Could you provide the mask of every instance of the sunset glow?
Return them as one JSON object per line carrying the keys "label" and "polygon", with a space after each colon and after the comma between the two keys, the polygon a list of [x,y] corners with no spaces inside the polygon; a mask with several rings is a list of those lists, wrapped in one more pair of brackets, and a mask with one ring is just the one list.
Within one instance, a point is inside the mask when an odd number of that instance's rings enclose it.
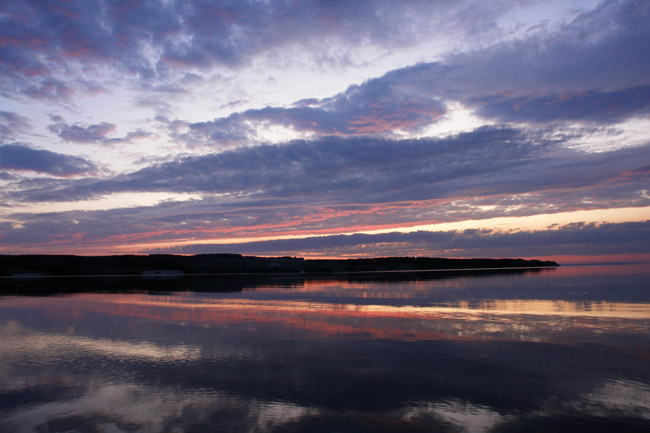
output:
{"label": "sunset glow", "polygon": [[356,2],[283,1],[68,1],[28,2],[8,0],[0,8],[0,254],[63,254],[236,253],[265,256],[342,257],[403,256],[482,257],[540,257],[566,263],[616,261],[648,262],[650,254],[650,3],[636,0],[586,1],[422,2],[417,0]]}
{"label": "sunset glow", "polygon": [[[568,323],[573,331],[581,329],[591,333],[596,326],[602,332],[615,332],[623,319],[629,321],[629,327],[636,326],[643,333],[650,318],[650,305],[641,303],[574,302],[543,300],[486,300],[476,303],[461,301],[454,304],[428,307],[380,305],[371,303],[364,305],[301,301],[262,301],[241,299],[221,300],[190,299],[171,296],[84,294],[41,303],[38,299],[17,299],[12,302],[13,307],[44,309],[41,314],[63,318],[80,314],[100,314],[122,317],[126,320],[145,320],[206,327],[237,324],[244,324],[311,333],[318,337],[354,336],[373,339],[487,341],[546,341],[560,342]],[[161,348],[148,345],[106,341],[89,341],[64,337],[54,344],[47,335],[41,335],[39,341],[44,347],[71,344],[79,345],[90,352],[109,353],[114,357],[126,356],[158,359],[180,357],[187,359],[198,356],[198,350],[187,347]],[[458,322],[468,323],[463,332],[459,331]],[[332,290],[331,286],[322,290]]]}

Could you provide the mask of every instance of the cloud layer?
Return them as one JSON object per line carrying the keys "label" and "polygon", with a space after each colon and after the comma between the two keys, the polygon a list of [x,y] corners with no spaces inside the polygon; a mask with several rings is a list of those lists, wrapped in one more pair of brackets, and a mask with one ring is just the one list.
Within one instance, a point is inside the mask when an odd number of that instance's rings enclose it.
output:
{"label": "cloud layer", "polygon": [[84,159],[79,157],[55,153],[50,151],[36,149],[17,143],[0,145],[0,169],[11,171],[24,171],[40,173],[63,177],[87,174],[92,174],[97,168],[94,164]]}
{"label": "cloud layer", "polygon": [[[0,5],[0,185],[0,251],[32,250],[40,245],[43,251],[106,251],[154,248],[250,237],[309,237],[395,229],[447,222],[625,208],[646,209],[650,204],[650,56],[650,4],[640,0],[544,2],[505,1],[486,6],[485,2],[375,1],[342,2],[308,1],[48,1],[11,1]],[[518,242],[523,252],[535,239],[478,232],[482,247],[463,244],[462,232],[453,232],[458,251],[498,252],[486,241]],[[401,251],[398,244],[414,245],[415,239],[401,234],[403,241],[367,242],[391,248],[355,246],[366,252]],[[579,233],[595,234],[606,225],[580,227]],[[640,225],[638,211],[629,221]],[[332,252],[345,250],[331,243]],[[127,197],[140,196],[134,204]]]}
{"label": "cloud layer", "polygon": [[536,257],[577,255],[650,254],[650,248],[646,241],[650,235],[650,220],[641,223],[595,224],[574,224],[543,231],[503,232],[492,230],[472,230],[438,232],[418,231],[409,233],[363,234],[324,236],[308,238],[252,242],[240,244],[199,244],[157,249],[151,252],[191,254],[212,253],[237,253],[275,255],[281,256],[298,251],[305,255],[312,254],[350,256],[385,256],[389,255],[418,256],[479,257],[483,254],[489,257]]}

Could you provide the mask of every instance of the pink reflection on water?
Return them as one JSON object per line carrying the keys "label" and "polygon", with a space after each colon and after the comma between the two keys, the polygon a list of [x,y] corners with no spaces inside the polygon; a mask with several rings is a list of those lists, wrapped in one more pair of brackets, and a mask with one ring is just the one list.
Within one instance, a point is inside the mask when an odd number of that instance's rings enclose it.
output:
{"label": "pink reflection on water", "polygon": [[484,300],[477,302],[457,301],[435,306],[366,305],[296,300],[267,300],[232,298],[210,298],[189,294],[161,295],[134,294],[88,294],[43,298],[6,297],[0,304],[0,308],[29,308],[61,321],[73,323],[89,315],[98,314],[182,325],[218,327],[222,326],[245,325],[262,333],[305,332],[320,337],[347,336],[358,338],[406,340],[448,340],[529,341],[571,344],[606,340],[622,331],[643,335],[650,335],[650,304],[644,303],[567,301],[553,300]]}

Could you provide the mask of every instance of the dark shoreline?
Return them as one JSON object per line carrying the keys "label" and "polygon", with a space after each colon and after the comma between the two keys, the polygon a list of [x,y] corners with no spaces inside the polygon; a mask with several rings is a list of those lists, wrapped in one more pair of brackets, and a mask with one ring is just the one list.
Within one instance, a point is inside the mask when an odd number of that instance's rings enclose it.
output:
{"label": "dark shoreline", "polygon": [[267,257],[245,256],[234,254],[203,254],[194,256],[164,255],[75,256],[71,255],[0,255],[0,277],[31,278],[39,277],[112,276],[140,276],[153,278],[189,275],[249,275],[334,274],[396,272],[447,271],[538,268],[557,267],[557,263],[553,261],[514,259],[460,259],[417,257],[384,257],[365,259],[307,259],[292,257]]}
{"label": "dark shoreline", "polygon": [[322,273],[288,272],[258,272],[238,273],[234,272],[228,273],[197,273],[145,274],[141,275],[133,274],[90,274],[76,275],[14,274],[8,276],[0,275],[0,279],[10,280],[31,279],[51,279],[62,278],[66,279],[85,278],[130,278],[139,277],[145,279],[171,279],[185,277],[295,277],[323,278],[344,276],[357,277],[391,274],[455,273],[474,272],[480,273],[494,271],[506,272],[511,271],[529,271],[555,269],[555,266],[523,266],[521,267],[497,267],[475,268],[452,268],[430,269],[359,271],[338,271]]}
{"label": "dark shoreline", "polygon": [[516,267],[508,268],[437,269],[433,270],[339,272],[323,273],[264,273],[182,274],[169,276],[115,275],[0,276],[0,296],[45,296],[72,293],[136,293],[203,292],[240,292],[244,290],[255,290],[259,287],[302,287],[312,281],[335,281],[342,284],[349,283],[388,282],[399,283],[437,281],[461,278],[484,278],[532,274],[555,271],[557,267]]}

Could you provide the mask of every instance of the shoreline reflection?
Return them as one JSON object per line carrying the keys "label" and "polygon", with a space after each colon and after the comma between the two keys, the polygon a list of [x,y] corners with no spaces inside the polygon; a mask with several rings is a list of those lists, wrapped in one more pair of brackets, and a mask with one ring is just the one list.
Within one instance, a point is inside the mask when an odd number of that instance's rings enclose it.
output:
{"label": "shoreline reflection", "polygon": [[243,431],[251,432],[400,431],[484,432],[539,431],[648,431],[650,424],[650,298],[647,284],[650,271],[625,273],[625,266],[594,274],[568,271],[449,278],[374,281],[327,279],[280,282],[237,291],[186,291],[182,279],[162,291],[75,292],[53,296],[2,296],[0,304],[0,431],[23,432],[109,431],[116,432]]}

